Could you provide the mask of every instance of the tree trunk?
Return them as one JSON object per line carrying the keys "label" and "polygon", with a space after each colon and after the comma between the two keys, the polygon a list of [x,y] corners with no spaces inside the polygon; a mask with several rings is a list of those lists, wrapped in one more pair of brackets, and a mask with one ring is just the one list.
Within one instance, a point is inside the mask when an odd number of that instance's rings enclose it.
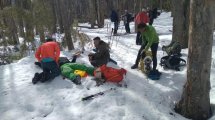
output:
{"label": "tree trunk", "polygon": [[63,25],[64,29],[66,42],[68,47],[68,50],[73,50],[74,48],[74,47],[71,35],[71,28],[72,22],[71,22],[72,20],[70,16],[71,10],[69,6],[71,5],[69,5],[67,0],[62,0],[61,2],[60,0],[61,9],[60,9],[62,16]]}
{"label": "tree trunk", "polygon": [[185,0],[179,0],[181,1],[175,0],[172,1],[174,6],[173,9],[174,13],[173,11],[173,36],[172,40],[175,41],[179,41],[182,46],[182,48],[187,48],[188,46],[188,36],[189,30],[188,32],[189,20],[189,1]]}
{"label": "tree trunk", "polygon": [[96,8],[96,4],[95,0],[89,0],[89,4],[90,12],[89,17],[90,15],[90,20],[91,28],[94,28],[96,19],[96,11],[95,6]]}
{"label": "tree trunk", "polygon": [[210,77],[212,48],[213,42],[212,15],[211,7],[209,5],[209,0],[192,0],[190,7],[190,11],[189,40],[189,51],[188,62],[187,81],[184,87],[183,93],[180,101],[176,106],[175,110],[179,113],[188,118],[195,120],[204,120],[208,119],[211,115],[210,100]]}
{"label": "tree trunk", "polygon": [[105,12],[105,11],[107,8],[107,7],[104,0],[98,0],[96,1],[97,3],[97,19],[98,27],[100,28],[104,27]]}

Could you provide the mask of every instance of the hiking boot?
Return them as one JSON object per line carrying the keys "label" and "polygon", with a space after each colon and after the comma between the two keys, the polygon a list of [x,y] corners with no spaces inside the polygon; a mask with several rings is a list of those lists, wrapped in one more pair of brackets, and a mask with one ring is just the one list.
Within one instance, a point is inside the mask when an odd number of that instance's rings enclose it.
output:
{"label": "hiking boot", "polygon": [[133,69],[137,69],[138,67],[139,66],[135,64],[130,68]]}
{"label": "hiking boot", "polygon": [[72,81],[73,83],[77,85],[81,85],[81,77],[79,75],[73,80]]}
{"label": "hiking boot", "polygon": [[32,80],[32,83],[35,84],[39,81],[40,81],[39,74],[40,73],[35,73],[35,74]]}

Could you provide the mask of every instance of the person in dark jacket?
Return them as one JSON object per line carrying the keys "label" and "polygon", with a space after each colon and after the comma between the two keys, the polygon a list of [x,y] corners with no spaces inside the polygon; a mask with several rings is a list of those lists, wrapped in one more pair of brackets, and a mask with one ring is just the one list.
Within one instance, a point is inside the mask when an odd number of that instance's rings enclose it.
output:
{"label": "person in dark jacket", "polygon": [[92,40],[94,40],[94,44],[96,48],[97,53],[96,51],[96,53],[91,53],[87,56],[89,56],[89,60],[94,67],[99,67],[103,65],[108,63],[110,58],[109,47],[110,46],[99,38],[101,37],[96,37]]}
{"label": "person in dark jacket", "polygon": [[111,18],[111,22],[114,22],[114,35],[118,34],[117,33],[119,22],[119,18],[118,13],[114,10],[112,10],[110,18]]}
{"label": "person in dark jacket", "polygon": [[154,19],[156,19],[158,15],[158,11],[157,8],[156,8],[149,10],[149,19],[150,17],[149,25],[152,25],[154,21]]}
{"label": "person in dark jacket", "polygon": [[132,15],[126,10],[125,9],[125,14],[122,16],[124,23],[126,31],[126,33],[130,33],[130,25],[129,25],[131,21],[132,17]]}

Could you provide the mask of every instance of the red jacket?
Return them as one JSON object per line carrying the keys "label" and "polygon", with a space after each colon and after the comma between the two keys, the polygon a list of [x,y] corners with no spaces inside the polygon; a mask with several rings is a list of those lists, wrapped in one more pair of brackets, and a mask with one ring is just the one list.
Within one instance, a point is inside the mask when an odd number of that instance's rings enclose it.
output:
{"label": "red jacket", "polygon": [[59,46],[57,42],[45,42],[47,43],[43,43],[37,50],[35,54],[35,56],[39,62],[43,59],[46,58],[51,58],[57,62],[58,62],[60,54],[60,50]]}
{"label": "red jacket", "polygon": [[104,66],[99,67],[101,72],[103,75],[106,81],[111,82],[118,83],[122,81],[124,77],[125,74],[126,76],[127,71],[126,70],[122,68],[123,69],[117,69],[109,67],[105,66],[107,65],[102,65]]}
{"label": "red jacket", "polygon": [[138,24],[143,23],[145,23],[145,24],[149,22],[149,18],[147,12],[140,12],[140,14],[139,12],[135,18],[135,22]]}

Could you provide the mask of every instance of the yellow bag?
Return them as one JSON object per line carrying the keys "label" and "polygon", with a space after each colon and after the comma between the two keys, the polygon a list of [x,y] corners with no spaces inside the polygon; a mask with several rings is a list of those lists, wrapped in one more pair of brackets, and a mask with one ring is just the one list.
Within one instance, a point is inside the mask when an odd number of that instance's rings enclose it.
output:
{"label": "yellow bag", "polygon": [[87,77],[87,75],[86,71],[76,70],[75,69],[74,74],[78,75],[82,77]]}

